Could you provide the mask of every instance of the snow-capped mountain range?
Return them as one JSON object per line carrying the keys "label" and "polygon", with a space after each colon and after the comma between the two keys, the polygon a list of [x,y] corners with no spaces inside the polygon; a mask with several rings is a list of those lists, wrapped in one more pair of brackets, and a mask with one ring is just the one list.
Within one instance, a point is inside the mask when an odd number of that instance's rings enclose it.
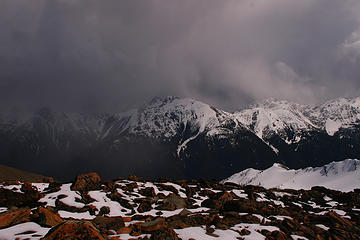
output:
{"label": "snow-capped mountain range", "polygon": [[[110,164],[110,169],[102,170],[105,176],[114,177],[115,169],[121,169],[117,175],[135,173],[152,177],[166,175],[181,177],[224,177],[249,167],[265,168],[270,166],[275,162],[280,162],[294,168],[323,165],[332,160],[340,160],[360,157],[360,98],[348,99],[342,98],[330,101],[318,106],[311,106],[273,99],[265,100],[238,112],[230,113],[189,98],[167,97],[163,98],[155,98],[137,109],[115,114],[93,114],[61,113],[44,108],[34,114],[14,114],[4,113],[0,114],[0,151],[1,163],[17,166],[22,165],[29,170],[39,170],[43,173],[56,166],[55,170],[71,168],[72,173],[67,175],[75,174],[86,165],[90,169],[98,170],[105,162]],[[55,159],[56,164],[50,163],[49,158]]]}
{"label": "snow-capped mountain range", "polygon": [[288,168],[281,164],[276,163],[271,167],[265,170],[247,169],[235,174],[228,178],[222,181],[224,183],[229,182],[241,185],[252,185],[261,186],[267,188],[296,189],[296,190],[303,189],[308,190],[315,186],[321,186],[340,191],[351,191],[357,188],[360,188],[360,160],[352,159],[348,159],[340,162],[332,162],[321,167],[310,167],[296,170]]}

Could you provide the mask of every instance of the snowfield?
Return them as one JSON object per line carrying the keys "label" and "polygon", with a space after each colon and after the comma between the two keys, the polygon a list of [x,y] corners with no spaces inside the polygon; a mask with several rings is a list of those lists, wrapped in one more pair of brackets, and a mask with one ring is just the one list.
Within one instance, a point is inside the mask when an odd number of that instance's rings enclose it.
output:
{"label": "snowfield", "polygon": [[265,170],[248,169],[235,174],[223,181],[223,183],[230,182],[242,185],[253,185],[262,186],[266,188],[297,189],[310,189],[315,186],[322,186],[331,189],[342,191],[351,191],[357,188],[360,188],[360,160],[353,159],[350,159],[339,162],[333,162],[322,167],[311,167],[297,170],[289,169],[280,164],[275,164],[271,167]]}

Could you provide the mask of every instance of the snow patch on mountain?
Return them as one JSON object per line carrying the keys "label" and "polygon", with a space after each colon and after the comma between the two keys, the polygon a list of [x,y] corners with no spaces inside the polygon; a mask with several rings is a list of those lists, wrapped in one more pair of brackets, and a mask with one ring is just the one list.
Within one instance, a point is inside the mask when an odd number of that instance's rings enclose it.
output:
{"label": "snow patch on mountain", "polygon": [[303,189],[307,190],[314,186],[323,186],[327,188],[342,191],[351,191],[357,188],[360,188],[360,160],[352,159],[348,159],[340,162],[332,162],[322,167],[311,167],[297,170],[291,169],[277,163],[265,170],[246,169],[246,170],[239,172],[224,180],[223,183],[230,182],[242,185],[259,185],[268,188],[295,189]]}
{"label": "snow patch on mountain", "polygon": [[325,125],[326,132],[331,136],[333,136],[340,128],[342,124],[340,123],[342,122],[335,121],[331,119],[327,119]]}

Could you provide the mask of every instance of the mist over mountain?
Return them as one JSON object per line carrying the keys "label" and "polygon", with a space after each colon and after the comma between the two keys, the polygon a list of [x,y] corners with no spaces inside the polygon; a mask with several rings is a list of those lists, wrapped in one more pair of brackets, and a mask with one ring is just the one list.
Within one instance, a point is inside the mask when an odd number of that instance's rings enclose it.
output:
{"label": "mist over mountain", "polygon": [[70,179],[80,172],[96,171],[106,178],[112,178],[134,174],[149,178],[164,176],[175,178],[223,178],[250,167],[262,169],[272,166],[276,161],[292,168],[319,166],[335,161],[360,157],[360,130],[360,98],[348,99],[343,98],[332,100],[320,105],[303,105],[282,100],[268,99],[238,112],[230,113],[191,98],[164,97],[156,98],[136,109],[114,114],[83,114],[60,112],[45,108],[28,115],[1,114],[0,129],[0,149],[1,163],[61,179]]}

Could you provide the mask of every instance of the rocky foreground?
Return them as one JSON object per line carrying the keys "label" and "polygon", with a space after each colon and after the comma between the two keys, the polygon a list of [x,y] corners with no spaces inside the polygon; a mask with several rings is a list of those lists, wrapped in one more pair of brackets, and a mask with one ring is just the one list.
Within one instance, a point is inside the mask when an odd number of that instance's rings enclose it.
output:
{"label": "rocky foreground", "polygon": [[96,173],[79,175],[73,183],[59,183],[47,179],[49,183],[35,183],[3,182],[0,186],[0,239],[140,239],[181,239],[185,240],[196,239],[332,239],[360,239],[360,189],[345,193],[327,189],[323,187],[314,187],[310,190],[301,190],[267,189],[256,186],[241,186],[234,184],[220,184],[216,182],[201,180],[184,180],[172,181],[164,179],[150,182],[132,176],[127,179],[121,179],[114,181],[102,181]]}

